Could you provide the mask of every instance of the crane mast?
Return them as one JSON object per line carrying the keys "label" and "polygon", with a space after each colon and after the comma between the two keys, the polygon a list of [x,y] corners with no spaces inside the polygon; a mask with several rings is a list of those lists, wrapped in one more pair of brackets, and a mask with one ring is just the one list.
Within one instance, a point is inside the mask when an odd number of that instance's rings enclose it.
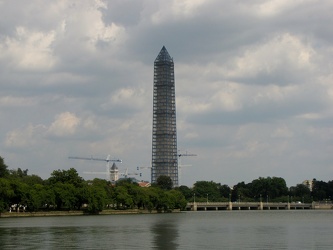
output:
{"label": "crane mast", "polygon": [[182,167],[190,166],[192,165],[182,165],[181,162],[181,157],[196,156],[197,156],[197,154],[193,154],[189,153],[187,151],[184,153],[180,153],[178,154],[179,162],[178,160],[179,176],[179,186],[181,183],[181,171]]}

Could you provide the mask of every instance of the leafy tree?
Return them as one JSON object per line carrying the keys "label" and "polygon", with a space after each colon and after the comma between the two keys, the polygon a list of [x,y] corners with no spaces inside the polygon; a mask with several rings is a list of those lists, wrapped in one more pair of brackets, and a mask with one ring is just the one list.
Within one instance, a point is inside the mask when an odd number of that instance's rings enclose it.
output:
{"label": "leafy tree", "polygon": [[232,190],[231,189],[228,185],[222,185],[219,187],[220,195],[220,196],[224,198],[229,199],[229,197],[231,193]]}
{"label": "leafy tree", "polygon": [[83,185],[84,180],[79,176],[77,172],[74,168],[70,168],[69,170],[56,170],[51,173],[51,177],[47,181],[51,184],[55,184],[59,182],[61,183],[65,183],[74,185],[75,187],[79,187]]}
{"label": "leafy tree", "polygon": [[14,196],[14,192],[12,188],[11,187],[9,180],[2,178],[0,178],[0,213],[5,211],[5,210],[9,208],[11,201],[11,200]]}
{"label": "leafy tree", "polygon": [[88,207],[87,211],[90,213],[97,213],[101,211],[105,208],[107,201],[107,195],[104,189],[100,186],[88,186],[88,198],[87,203],[88,201]]}
{"label": "leafy tree", "polygon": [[261,196],[263,198],[267,197],[271,200],[277,198],[277,197],[286,196],[288,193],[288,189],[286,185],[286,183],[284,179],[279,177],[268,177],[266,178],[260,177],[257,179],[252,181],[250,186],[249,186],[251,193],[252,196],[257,198]]}
{"label": "leafy tree", "polygon": [[156,183],[158,187],[159,187],[163,190],[171,190],[173,188],[173,184],[172,180],[169,176],[163,175],[161,175],[157,178]]}
{"label": "leafy tree", "polygon": [[316,201],[320,201],[328,198],[329,194],[328,196],[329,184],[323,181],[318,181],[315,179],[313,180],[312,195],[314,200]]}
{"label": "leafy tree", "polygon": [[113,204],[111,205],[115,204],[115,203],[114,196],[115,198],[114,192],[114,188],[109,181],[102,179],[96,178],[88,183],[91,185],[103,188],[106,194],[107,201],[106,202],[107,206]]}
{"label": "leafy tree", "polygon": [[9,174],[7,165],[4,163],[4,157],[3,159],[0,155],[0,178],[2,178],[8,176],[8,174]]}
{"label": "leafy tree", "polygon": [[187,204],[187,201],[184,196],[180,191],[176,190],[171,190],[167,192],[169,192],[170,198],[171,199],[173,200],[174,209],[179,209],[184,210]]}
{"label": "leafy tree", "polygon": [[239,183],[233,187],[231,199],[234,201],[251,201],[253,198],[253,196],[250,190],[251,190],[250,188],[251,184],[246,184],[243,182],[241,182]]}
{"label": "leafy tree", "polygon": [[198,181],[194,184],[193,191],[195,194],[197,200],[198,197],[198,201],[205,201],[208,199],[207,198],[211,201],[219,201],[221,197],[220,194],[219,187],[220,189],[220,184],[216,183],[212,181]]}
{"label": "leafy tree", "polygon": [[20,168],[16,169],[18,170],[11,169],[13,170],[9,170],[10,175],[15,178],[15,177],[18,178],[23,178],[23,177],[28,175],[28,169],[24,170],[23,170]]}
{"label": "leafy tree", "polygon": [[27,205],[28,205],[29,210],[36,211],[40,209],[46,204],[45,191],[44,186],[39,184],[35,184],[33,188],[30,189],[29,193],[29,197]]}
{"label": "leafy tree", "polygon": [[136,203],[138,208],[141,209],[139,208],[147,209],[149,205],[150,201],[149,200],[149,196],[147,190],[149,189],[145,188],[137,187],[137,194],[135,199],[135,203]]}
{"label": "leafy tree", "polygon": [[182,193],[182,194],[185,198],[187,201],[191,201],[193,198],[193,193],[192,189],[191,189],[188,187],[184,185],[181,186],[174,189],[177,190]]}
{"label": "leafy tree", "polygon": [[75,208],[77,204],[77,192],[75,187],[73,184],[58,182],[56,184],[52,186],[53,191],[54,189],[55,198],[55,202],[58,210],[66,209],[71,210]]}
{"label": "leafy tree", "polygon": [[32,186],[36,184],[44,185],[44,180],[40,177],[36,175],[32,174],[34,175],[29,175],[23,176],[21,180],[23,180],[21,181],[27,184],[27,185]]}
{"label": "leafy tree", "polygon": [[151,187],[147,189],[147,192],[149,201],[147,205],[148,210],[151,211],[154,209],[158,209],[157,208],[159,204],[159,188],[153,187]]}
{"label": "leafy tree", "polygon": [[128,191],[126,187],[124,186],[117,186],[115,190],[115,199],[117,204],[117,208],[132,208],[133,204],[133,201],[132,197],[128,194]]}
{"label": "leafy tree", "polygon": [[297,184],[295,187],[291,187],[290,190],[290,194],[294,196],[299,197],[309,196],[311,195],[311,191],[310,190],[306,185],[302,184]]}
{"label": "leafy tree", "polygon": [[18,179],[12,179],[14,180],[10,180],[11,189],[13,190],[14,194],[14,195],[11,199],[11,203],[14,204],[18,204],[25,205],[27,204],[29,199],[29,195],[30,187],[26,184],[22,182]]}

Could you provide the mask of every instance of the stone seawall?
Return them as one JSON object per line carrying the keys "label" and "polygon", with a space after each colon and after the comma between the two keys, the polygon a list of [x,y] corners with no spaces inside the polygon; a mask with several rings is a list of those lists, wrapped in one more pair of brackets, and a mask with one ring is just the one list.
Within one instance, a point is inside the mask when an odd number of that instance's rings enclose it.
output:
{"label": "stone seawall", "polygon": [[[82,211],[52,211],[48,212],[11,212],[0,213],[0,218],[17,217],[40,217],[59,216],[78,216],[89,215],[91,214],[87,214]],[[146,210],[134,209],[130,209],[128,210],[104,210],[99,213],[99,215],[107,215],[128,214],[153,214],[162,213],[160,212],[155,210],[151,211]],[[178,209],[176,209],[171,212],[174,213],[178,213],[181,211]]]}

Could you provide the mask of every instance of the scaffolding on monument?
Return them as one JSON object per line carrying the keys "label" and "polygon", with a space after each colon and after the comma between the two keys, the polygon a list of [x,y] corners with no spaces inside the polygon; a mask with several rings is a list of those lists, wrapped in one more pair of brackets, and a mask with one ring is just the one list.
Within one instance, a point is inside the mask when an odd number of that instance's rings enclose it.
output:
{"label": "scaffolding on monument", "polygon": [[173,58],[172,60],[164,45],[154,63],[154,78],[153,101],[153,122],[152,145],[152,160],[151,179],[152,183],[155,183],[158,177],[162,175],[169,176],[172,180],[174,186],[178,186],[178,166],[177,143],[176,116],[175,90],[174,69]]}

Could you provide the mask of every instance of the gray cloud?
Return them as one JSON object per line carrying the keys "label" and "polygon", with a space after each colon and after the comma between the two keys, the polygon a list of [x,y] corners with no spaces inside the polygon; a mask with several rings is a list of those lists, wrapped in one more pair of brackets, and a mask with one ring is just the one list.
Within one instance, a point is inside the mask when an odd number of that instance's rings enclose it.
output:
{"label": "gray cloud", "polygon": [[[103,171],[105,166],[69,161],[68,156],[112,155],[123,159],[124,165],[135,170],[137,165],[149,165],[151,153],[153,62],[164,44],[175,62],[179,147],[199,155],[182,159],[182,164],[191,164],[192,167],[182,169],[182,183],[190,185],[197,180],[212,180],[231,185],[241,181],[250,181],[260,176],[281,176],[291,185],[313,178],[327,180],[332,175],[331,136],[333,89],[331,85],[332,73],[332,15],[333,5],[330,0],[284,1],[168,1],[131,1],[109,0],[81,1],[77,0],[48,2],[22,1],[0,1],[0,115],[2,123],[0,129],[0,154],[11,168],[21,167],[46,179],[54,169],[76,167],[80,174],[84,171]],[[146,170],[144,178],[150,180],[150,173]]]}

